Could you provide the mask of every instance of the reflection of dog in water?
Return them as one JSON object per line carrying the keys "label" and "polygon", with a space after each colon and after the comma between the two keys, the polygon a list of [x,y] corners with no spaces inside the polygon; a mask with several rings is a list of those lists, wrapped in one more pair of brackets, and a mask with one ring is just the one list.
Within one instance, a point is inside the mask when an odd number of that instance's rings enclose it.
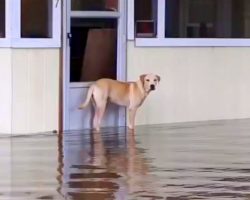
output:
{"label": "reflection of dog in water", "polygon": [[[100,133],[96,132],[92,133],[93,139],[91,145],[92,147],[93,157],[91,165],[98,166],[102,167],[113,174],[112,176],[115,176],[114,173],[118,175],[124,177],[116,181],[119,185],[119,187],[124,187],[131,192],[140,190],[144,188],[148,187],[148,183],[145,182],[145,175],[147,175],[149,167],[146,159],[142,155],[142,150],[137,148],[135,140],[133,133],[127,133],[123,139],[126,140],[124,146],[119,144],[120,141],[114,141],[119,139],[115,133],[112,138],[108,139],[112,140],[113,146],[107,146],[106,148],[105,142],[102,137]],[[116,193],[122,192],[121,190]]]}
{"label": "reflection of dog in water", "polygon": [[149,180],[150,175],[148,174],[149,168],[148,162],[142,154],[145,150],[137,148],[134,136],[131,132],[127,133],[125,132],[103,135],[97,132],[91,132],[88,137],[84,136],[84,140],[75,141],[76,143],[67,142],[63,145],[74,148],[66,148],[65,154],[60,161],[61,170],[64,178],[60,181],[65,180],[65,184],[60,183],[60,188],[58,188],[58,192],[65,197],[71,197],[68,199],[95,199],[99,200],[106,199],[128,199],[128,194],[140,191],[146,191],[150,190],[154,191],[154,187],[151,186],[151,182],[147,182],[146,179]]}
{"label": "reflection of dog in water", "polygon": [[132,130],[134,129],[134,125],[135,117],[137,110],[141,105],[145,99],[152,90],[155,90],[160,80],[160,76],[153,74],[146,74],[140,76],[139,80],[135,82],[122,82],[110,79],[102,79],[98,80],[89,88],[85,102],[80,105],[79,109],[85,108],[89,103],[92,98],[92,100],[95,108],[95,112],[93,121],[93,125],[95,130],[99,131],[101,123],[106,107],[107,102],[108,100],[118,105],[127,107],[129,112],[129,116],[128,127]]}
{"label": "reflection of dog in water", "polygon": [[[143,174],[147,173],[148,165],[147,167],[146,161],[142,156],[140,151],[142,151],[140,149],[136,148],[135,138],[133,133],[127,133],[124,139],[125,141],[124,145],[118,146],[112,146],[108,146],[108,150],[106,147],[105,142],[103,139],[101,134],[97,132],[93,132],[92,135],[92,141],[91,143],[93,155],[92,154],[93,159],[91,164],[97,166],[104,166],[104,168],[111,166],[117,171],[123,173],[134,173],[143,175]],[[118,143],[120,142],[115,140],[119,139],[114,133],[113,138],[109,138],[113,140],[113,145],[115,145],[116,141]]]}

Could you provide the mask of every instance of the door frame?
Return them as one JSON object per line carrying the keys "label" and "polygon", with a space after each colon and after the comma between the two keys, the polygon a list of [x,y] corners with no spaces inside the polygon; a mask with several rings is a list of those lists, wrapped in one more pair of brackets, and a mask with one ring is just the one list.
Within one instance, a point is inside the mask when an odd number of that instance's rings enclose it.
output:
{"label": "door frame", "polygon": [[[112,17],[117,19],[117,75],[117,79],[121,81],[126,81],[127,77],[127,61],[126,63],[127,54],[126,56],[127,50],[127,32],[126,28],[127,10],[126,0],[118,0],[119,2],[118,8],[118,12],[106,11],[71,11],[70,6],[69,0],[64,0],[62,8],[63,12],[62,29],[63,52],[62,59],[63,63],[62,78],[62,86],[63,86],[62,90],[63,95],[62,96],[63,100],[62,105],[62,130],[65,131],[69,130],[69,99],[70,85],[73,85],[73,87],[88,87],[92,82],[86,83],[70,83],[70,69],[69,50],[68,46],[69,42],[67,35],[70,31],[70,21],[71,17],[92,18],[96,17],[100,18],[108,18]],[[126,108],[119,107],[119,113],[118,126],[126,126]]]}

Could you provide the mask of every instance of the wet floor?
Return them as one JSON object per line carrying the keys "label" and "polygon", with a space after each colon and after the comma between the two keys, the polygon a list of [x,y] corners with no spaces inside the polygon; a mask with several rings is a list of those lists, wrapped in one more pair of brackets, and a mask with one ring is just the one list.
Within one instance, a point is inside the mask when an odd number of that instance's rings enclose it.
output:
{"label": "wet floor", "polygon": [[103,130],[101,134],[93,133],[87,131],[69,132],[62,137],[44,135],[28,137],[0,138],[0,161],[0,200],[5,199],[11,200],[15,199],[22,200],[37,199],[50,200],[54,199],[83,200],[107,200],[111,199],[126,200],[156,200],[160,199],[179,200],[209,199],[213,200],[232,199],[250,199],[250,120],[239,120],[237,121],[227,121],[200,123],[175,124],[156,126],[138,127],[134,135],[122,129],[111,129]]}

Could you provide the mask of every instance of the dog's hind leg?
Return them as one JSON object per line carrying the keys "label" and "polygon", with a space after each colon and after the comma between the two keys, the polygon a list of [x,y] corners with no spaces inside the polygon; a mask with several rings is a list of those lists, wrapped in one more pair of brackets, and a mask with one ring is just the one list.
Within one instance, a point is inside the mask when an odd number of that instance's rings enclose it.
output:
{"label": "dog's hind leg", "polygon": [[106,108],[107,98],[106,94],[102,92],[102,91],[97,88],[93,94],[93,98],[95,106],[95,112],[93,122],[93,126],[95,130],[99,132],[100,130],[101,122]]}
{"label": "dog's hind leg", "polygon": [[102,102],[102,104],[99,104],[95,106],[95,113],[93,123],[94,129],[99,132],[100,130],[101,123],[103,116],[105,112],[106,106],[106,102]]}
{"label": "dog's hind leg", "polygon": [[94,110],[95,114],[94,112],[93,125],[94,129],[99,132],[100,131],[100,127],[99,129],[98,127],[97,123],[98,125],[97,121],[98,123],[99,113],[100,111],[99,110],[96,106],[95,108],[95,112]]}

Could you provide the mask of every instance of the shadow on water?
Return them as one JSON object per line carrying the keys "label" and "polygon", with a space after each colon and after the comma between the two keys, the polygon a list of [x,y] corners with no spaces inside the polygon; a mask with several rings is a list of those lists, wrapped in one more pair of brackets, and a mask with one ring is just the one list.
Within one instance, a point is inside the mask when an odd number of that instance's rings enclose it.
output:
{"label": "shadow on water", "polygon": [[155,126],[139,127],[135,134],[129,133],[124,129],[107,129],[99,133],[93,133],[89,131],[78,131],[66,132],[62,136],[50,135],[45,135],[25,137],[17,137],[0,139],[0,162],[1,166],[0,175],[0,199],[17,200],[42,199],[46,200],[55,199],[80,200],[135,200],[139,199],[152,200],[162,199],[173,200],[183,200],[206,199],[212,200],[237,199],[250,199],[250,120],[245,120],[208,125],[195,124],[180,126]]}

